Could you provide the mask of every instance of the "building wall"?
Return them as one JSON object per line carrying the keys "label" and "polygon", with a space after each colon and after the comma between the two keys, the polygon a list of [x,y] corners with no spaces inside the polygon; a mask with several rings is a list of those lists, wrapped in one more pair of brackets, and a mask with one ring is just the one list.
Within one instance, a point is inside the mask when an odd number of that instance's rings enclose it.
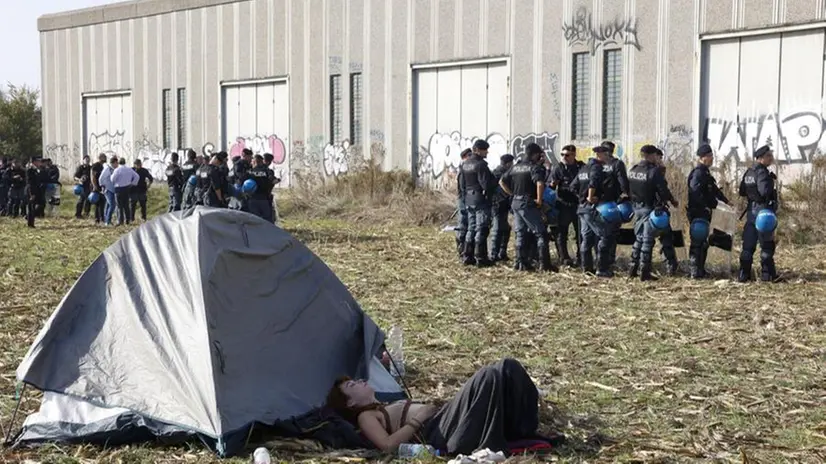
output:
{"label": "building wall", "polygon": [[[737,128],[746,117],[740,106],[716,115],[704,103],[704,53],[717,53],[717,44],[738,39],[714,38],[719,34],[824,21],[824,2],[808,0],[304,0],[141,0],[40,18],[43,75],[44,137],[45,153],[66,169],[74,169],[83,153],[113,152],[130,159],[140,158],[154,173],[161,174],[171,152],[189,148],[206,153],[252,147],[257,151],[284,151],[278,167],[287,178],[298,170],[329,176],[341,174],[368,157],[386,169],[411,169],[436,185],[451,178],[460,151],[478,138],[489,138],[496,147],[494,155],[520,151],[530,140],[542,144],[551,156],[570,141],[580,148],[580,158],[590,157],[590,148],[605,138],[603,124],[606,51],[620,50],[619,120],[618,155],[631,160],[645,142],[662,145],[670,158],[689,164],[697,142],[711,136],[719,152],[737,167],[748,163],[746,140],[736,156],[729,156],[731,141],[708,131],[711,121],[727,121]],[[286,101],[272,97],[273,111],[287,114],[285,125],[243,123],[226,135],[224,89],[262,80],[285,85]],[[591,106],[578,136],[574,138],[574,53],[585,53],[589,70],[581,99]],[[131,106],[130,115],[118,119],[106,112],[92,125],[84,114],[84,99],[106,92],[128,94],[128,104],[114,104],[104,94],[94,105],[114,112]],[[416,75],[442,75],[434,88],[449,89],[433,101],[444,126],[425,119],[427,109]],[[456,82],[475,86],[482,75],[488,75],[484,93],[460,92],[462,109],[455,124],[448,116]],[[800,101],[760,111],[787,113],[803,107],[822,115],[823,86]],[[331,75],[340,75],[340,141],[332,138]],[[363,92],[360,115],[352,115],[353,74],[361,75]],[[171,93],[171,137],[165,137],[163,89]],[[479,72],[490,60],[506,65],[504,75]],[[808,134],[803,141],[810,152],[821,145]],[[462,128],[496,127],[496,133],[480,133]],[[177,105],[178,89],[186,89],[186,105]],[[259,114],[270,93],[256,96]],[[179,142],[179,113],[185,136]],[[483,107],[508,114],[484,114]],[[795,166],[808,164],[804,153]]]}

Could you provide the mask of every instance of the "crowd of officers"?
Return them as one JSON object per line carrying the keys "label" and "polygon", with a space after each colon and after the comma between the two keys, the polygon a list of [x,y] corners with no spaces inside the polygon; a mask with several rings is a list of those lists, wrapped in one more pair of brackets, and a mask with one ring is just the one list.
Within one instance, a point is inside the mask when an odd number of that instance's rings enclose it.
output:
{"label": "crowd of officers", "polygon": [[47,206],[51,213],[59,206],[60,170],[51,160],[34,157],[26,167],[16,159],[0,159],[0,216],[15,218],[23,217],[27,219],[28,227],[34,227],[36,217],[45,217]]}
{"label": "crowd of officers", "polygon": [[[165,173],[169,191],[168,212],[177,211],[199,205],[240,210],[251,213],[275,223],[273,188],[280,181],[270,168],[274,157],[270,154],[253,156],[253,152],[246,148],[241,155],[233,160],[232,169],[227,166],[228,153],[224,152],[214,153],[209,160],[192,150],[187,151],[185,162],[180,166],[178,153],[173,153]],[[91,163],[87,155],[74,173],[76,204],[75,217],[81,219],[88,218],[94,206],[94,219],[96,224],[110,225],[129,224],[134,221],[139,206],[142,220],[146,221],[147,193],[154,180],[150,172],[142,167],[141,160],[135,160],[131,169],[124,158],[100,154],[96,163]],[[0,160],[0,215],[15,218],[22,216],[27,218],[29,227],[35,227],[35,217],[44,217],[47,204],[54,209],[60,204],[60,170],[48,159],[33,157],[25,169],[18,160]],[[250,178],[256,185],[251,192],[243,193],[241,186]]]}
{"label": "crowd of officers", "polygon": [[[173,154],[171,162],[167,167],[166,174],[169,191],[169,211],[176,211],[198,205],[221,208],[228,208],[248,212],[273,223],[277,220],[272,189],[282,180],[277,178],[270,167],[274,159],[272,154],[256,155],[249,149],[244,149],[241,156],[234,158],[231,169],[227,163],[228,155],[225,151],[213,154],[209,160],[196,154],[193,150],[188,150],[186,162],[179,166],[177,154]],[[254,188],[246,191],[243,186],[250,180],[254,182]]]}
{"label": "crowd of officers", "polygon": [[[615,145],[609,140],[592,149],[595,155],[587,164],[577,160],[577,148],[570,144],[561,149],[562,160],[554,166],[547,162],[543,148],[530,143],[518,161],[510,154],[501,156],[499,166],[491,173],[486,161],[489,145],[483,140],[477,140],[471,149],[464,150],[457,178],[459,221],[456,238],[457,250],[464,264],[484,267],[508,260],[507,249],[511,229],[507,218],[512,214],[515,233],[515,250],[514,269],[522,271],[535,270],[557,272],[559,268],[551,261],[549,241],[555,241],[557,254],[561,263],[607,279],[614,276],[617,242],[622,221],[607,221],[600,213],[600,205],[630,202],[634,212],[634,240],[629,269],[629,276],[645,281],[658,279],[651,274],[655,242],[659,239],[669,276],[677,275],[678,265],[671,228],[657,229],[650,220],[652,214],[668,211],[669,206],[680,207],[668,186],[662,150],[652,145],[641,146],[641,161],[628,170],[622,160],[614,156]],[[738,280],[743,283],[752,279],[752,262],[758,241],[761,247],[761,281],[780,282],[774,261],[774,232],[758,232],[755,223],[758,212],[764,209],[777,210],[776,176],[767,169],[775,161],[771,149],[765,145],[754,152],[755,163],[745,173],[740,183],[739,195],[748,199]],[[710,171],[714,158],[712,147],[703,144],[697,151],[697,163],[688,176],[688,198],[686,211],[689,222],[700,220],[711,221],[712,213],[720,202],[731,204],[718,186]],[[704,233],[692,233],[689,253],[691,278],[707,278],[706,262],[709,245],[707,227]],[[546,186],[555,191],[554,211],[556,224],[547,218],[552,205],[544,204]],[[572,226],[577,237],[575,259],[570,257],[567,240]],[[491,224],[490,251],[487,242]]]}

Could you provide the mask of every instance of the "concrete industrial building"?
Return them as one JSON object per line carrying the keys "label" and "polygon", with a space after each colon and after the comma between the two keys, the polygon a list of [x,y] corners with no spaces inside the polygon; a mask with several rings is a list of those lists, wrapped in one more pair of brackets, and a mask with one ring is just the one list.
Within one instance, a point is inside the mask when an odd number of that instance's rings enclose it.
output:
{"label": "concrete industrial building", "polygon": [[781,160],[789,163],[784,177],[805,169],[823,144],[825,0],[139,0],[40,17],[38,24],[41,39],[44,142],[46,153],[64,168],[73,169],[83,154],[116,153],[129,159],[140,158],[159,178],[170,153],[182,149],[272,152],[285,185],[301,170],[332,177],[352,168],[364,155],[389,168],[413,169],[424,181],[439,184],[453,177],[460,151],[478,137],[489,140],[494,155],[519,151],[532,140],[553,151],[572,140],[589,157],[587,148],[606,138],[616,141],[620,155],[630,159],[643,143],[661,144],[670,158],[689,161],[698,142],[707,140],[734,165],[746,164],[754,147],[770,140]]}

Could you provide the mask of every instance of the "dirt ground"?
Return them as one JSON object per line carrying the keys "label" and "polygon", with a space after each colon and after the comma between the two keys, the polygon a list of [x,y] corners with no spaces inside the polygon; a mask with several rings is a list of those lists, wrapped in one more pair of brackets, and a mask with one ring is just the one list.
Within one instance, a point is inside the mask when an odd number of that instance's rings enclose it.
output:
{"label": "dirt ground", "polygon": [[[568,444],[546,459],[561,462],[711,462],[818,463],[826,461],[826,262],[826,245],[795,248],[779,244],[778,263],[790,283],[738,285],[720,273],[717,280],[695,282],[682,277],[647,284],[621,277],[606,281],[568,270],[552,275],[517,273],[504,266],[481,270],[460,266],[453,250],[453,237],[435,227],[393,227],[341,221],[287,219],[283,226],[326,261],[375,320],[387,330],[393,323],[404,328],[408,383],[417,399],[447,399],[477,367],[508,355],[524,362],[543,394],[542,426],[569,435]],[[72,284],[101,251],[125,232],[125,228],[101,228],[69,218],[64,218],[43,221],[37,230],[27,230],[24,221],[0,218],[0,417],[5,428],[16,403],[15,369],[44,322]],[[133,446],[113,449],[53,446],[0,454],[2,462],[217,462],[198,442],[184,447]],[[273,455],[282,461],[333,462],[343,458],[280,442]],[[38,407],[38,396],[27,395],[21,407],[22,416]],[[718,272],[726,256],[715,251]],[[249,462],[247,456],[227,462]]]}

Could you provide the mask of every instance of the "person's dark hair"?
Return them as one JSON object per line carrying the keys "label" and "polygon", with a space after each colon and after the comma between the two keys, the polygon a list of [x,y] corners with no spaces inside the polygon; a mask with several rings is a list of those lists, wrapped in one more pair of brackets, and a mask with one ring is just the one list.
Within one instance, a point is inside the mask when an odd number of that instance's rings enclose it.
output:
{"label": "person's dark hair", "polygon": [[568,151],[574,151],[574,153],[577,149],[575,145],[574,145],[571,144],[563,146],[561,151],[563,152]]}
{"label": "person's dark hair", "polygon": [[193,161],[197,158],[197,154],[193,149],[189,149],[187,152],[187,159]]}
{"label": "person's dark hair", "polygon": [[258,154],[256,155],[254,155],[253,159],[258,161],[260,162],[264,162],[264,157],[262,155]]}
{"label": "person's dark hair", "polygon": [[118,157],[116,156],[112,156],[109,161],[111,163],[119,163],[120,161]]}
{"label": "person's dark hair", "polygon": [[179,157],[178,153],[174,152],[176,153],[171,153],[171,161],[172,163],[176,163],[179,161]]}
{"label": "person's dark hair", "polygon": [[274,160],[274,156],[270,153],[265,153],[263,156],[264,161],[268,163],[272,163]]}
{"label": "person's dark hair", "polygon": [[611,154],[613,154],[615,150],[616,146],[612,141],[604,141],[601,145],[604,147],[609,149]]}
{"label": "person's dark hair", "polygon": [[347,376],[336,378],[327,396],[325,405],[346,420],[354,424],[358,424],[358,416],[364,411],[380,409],[383,406],[379,403],[374,403],[370,405],[358,407],[355,408],[348,405],[348,398],[341,389],[341,385],[348,381],[353,380]]}
{"label": "person's dark hair", "polygon": [[460,155],[460,159],[464,160],[472,154],[472,149],[468,148],[464,150],[463,150]]}

